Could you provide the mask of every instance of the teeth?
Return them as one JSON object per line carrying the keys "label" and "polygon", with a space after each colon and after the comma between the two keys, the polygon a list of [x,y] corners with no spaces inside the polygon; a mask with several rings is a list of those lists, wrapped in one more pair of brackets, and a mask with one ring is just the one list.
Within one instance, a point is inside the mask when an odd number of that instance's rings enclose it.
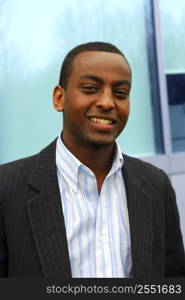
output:
{"label": "teeth", "polygon": [[93,117],[89,119],[93,120],[92,121],[102,124],[112,124],[112,122],[113,121],[104,119]]}

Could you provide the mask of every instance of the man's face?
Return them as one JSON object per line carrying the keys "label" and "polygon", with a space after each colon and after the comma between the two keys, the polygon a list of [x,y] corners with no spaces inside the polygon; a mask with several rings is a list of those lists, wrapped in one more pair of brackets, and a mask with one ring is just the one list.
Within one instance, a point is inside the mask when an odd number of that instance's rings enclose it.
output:
{"label": "man's face", "polygon": [[131,76],[128,64],[121,55],[113,53],[96,51],[87,51],[78,54],[74,60],[72,68],[72,72],[68,79],[68,83],[63,96],[63,109],[64,113],[63,134],[64,142],[71,146],[78,144],[85,147],[104,146],[112,145],[125,126],[129,115],[129,95],[131,84]]}

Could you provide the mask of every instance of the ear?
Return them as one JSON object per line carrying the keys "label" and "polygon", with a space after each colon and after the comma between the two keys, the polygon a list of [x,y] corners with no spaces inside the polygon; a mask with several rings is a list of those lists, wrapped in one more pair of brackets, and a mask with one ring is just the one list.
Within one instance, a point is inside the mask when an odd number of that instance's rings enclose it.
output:
{"label": "ear", "polygon": [[59,112],[64,110],[64,106],[65,90],[59,85],[58,85],[54,88],[53,93],[53,104],[55,109]]}

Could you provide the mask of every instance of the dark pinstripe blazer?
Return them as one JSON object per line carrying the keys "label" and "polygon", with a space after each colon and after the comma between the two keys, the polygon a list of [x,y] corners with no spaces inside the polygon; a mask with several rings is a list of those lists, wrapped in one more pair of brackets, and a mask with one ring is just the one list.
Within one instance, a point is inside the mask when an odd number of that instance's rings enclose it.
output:
{"label": "dark pinstripe blazer", "polygon": [[[55,156],[56,140],[37,155],[6,164],[0,166],[0,277],[20,277],[71,278],[70,263],[62,207],[56,171]],[[168,179],[164,172],[149,164],[137,159],[124,155],[124,166],[122,171],[126,186],[131,236],[133,265],[132,270],[133,278],[185,277],[185,259],[181,233],[179,225],[179,219],[174,192]]]}

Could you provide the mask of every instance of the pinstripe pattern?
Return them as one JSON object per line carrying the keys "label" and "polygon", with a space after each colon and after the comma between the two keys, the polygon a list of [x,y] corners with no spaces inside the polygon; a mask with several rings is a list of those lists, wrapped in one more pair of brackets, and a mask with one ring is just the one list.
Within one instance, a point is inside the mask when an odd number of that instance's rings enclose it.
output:
{"label": "pinstripe pattern", "polygon": [[[65,222],[70,226],[73,216],[64,220],[64,214],[68,215],[68,206],[62,205],[58,181],[56,165],[56,139],[38,154],[30,157],[6,164],[0,166],[0,277],[41,278],[71,278],[71,263],[68,249]],[[145,279],[171,277],[185,277],[185,259],[179,216],[174,191],[168,178],[164,172],[153,166],[138,159],[124,155],[124,161],[122,172],[126,188],[132,249],[132,276],[137,279]],[[101,230],[102,223],[98,221],[103,214],[97,207],[100,202],[96,191],[86,188],[91,186],[91,177],[85,176],[84,173],[80,173],[83,179],[79,181],[85,193],[84,209],[93,211],[96,219],[86,222],[88,234],[85,246],[87,250],[85,254],[103,256],[106,248],[92,248],[88,241],[94,240],[95,245],[98,241],[88,229],[93,227]],[[131,263],[124,252],[124,239],[120,246],[120,252],[124,253],[121,258],[121,263],[124,267],[126,259],[128,263],[125,272],[129,273]],[[67,199],[67,192],[63,188],[61,197],[68,202],[72,199]],[[124,208],[119,206],[118,219],[122,216]],[[89,265],[89,271],[92,277],[94,265]],[[122,230],[120,226],[119,239],[123,237]],[[101,268],[105,267],[105,260],[101,260]],[[85,228],[81,226],[76,229],[84,232]],[[115,182],[115,190],[120,188]],[[105,200],[104,206],[101,203],[101,208],[108,204]],[[122,226],[127,226],[122,219]],[[109,215],[113,217],[113,212]]]}
{"label": "pinstripe pattern", "polygon": [[130,232],[125,188],[121,170],[123,163],[123,158],[119,147],[117,144],[117,150],[112,167],[103,184],[100,195],[98,193],[96,179],[92,171],[80,162],[65,146],[62,142],[60,136],[58,137],[56,151],[56,160],[58,180],[59,184],[67,235],[68,245],[72,273],[72,277],[129,277],[131,269],[131,255]]}

